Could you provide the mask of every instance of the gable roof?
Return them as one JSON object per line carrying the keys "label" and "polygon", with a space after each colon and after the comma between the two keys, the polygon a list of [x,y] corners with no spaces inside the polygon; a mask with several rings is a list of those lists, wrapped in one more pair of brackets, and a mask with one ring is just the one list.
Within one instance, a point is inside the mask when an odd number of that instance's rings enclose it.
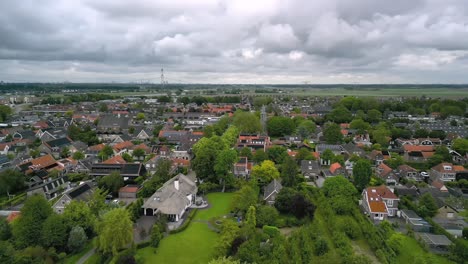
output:
{"label": "gable roof", "polygon": [[332,164],[331,164],[329,169],[331,173],[335,174],[334,173],[339,169],[342,168],[341,164],[337,162],[336,162]]}
{"label": "gable roof", "polygon": [[279,193],[279,192],[283,187],[280,182],[279,180],[275,179],[274,178],[272,182],[271,182],[265,187],[264,192],[264,200],[268,199],[274,192]]}

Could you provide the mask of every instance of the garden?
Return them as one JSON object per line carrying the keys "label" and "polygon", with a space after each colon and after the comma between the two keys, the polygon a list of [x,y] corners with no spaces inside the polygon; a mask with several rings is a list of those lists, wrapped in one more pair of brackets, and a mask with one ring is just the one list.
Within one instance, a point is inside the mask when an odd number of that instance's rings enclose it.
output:
{"label": "garden", "polygon": [[233,197],[233,193],[211,193],[206,196],[210,205],[209,208],[198,210],[192,221],[184,231],[176,234],[172,234],[161,240],[158,248],[148,247],[138,250],[136,257],[144,263],[207,263],[213,258],[215,249],[213,245],[217,243],[218,234],[212,230],[209,220],[216,217],[220,217],[229,213],[231,204]]}

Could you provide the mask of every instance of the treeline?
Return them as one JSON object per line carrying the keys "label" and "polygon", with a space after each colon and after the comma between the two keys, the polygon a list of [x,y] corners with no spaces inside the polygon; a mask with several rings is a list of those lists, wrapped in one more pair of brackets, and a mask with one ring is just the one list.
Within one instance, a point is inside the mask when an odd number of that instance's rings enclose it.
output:
{"label": "treeline", "polygon": [[63,97],[58,97],[48,96],[44,98],[41,100],[41,104],[52,104],[50,105],[57,104],[69,104],[81,102],[95,102],[103,100],[110,100],[122,98],[120,96],[116,96],[107,94],[93,93],[87,93],[85,94],[77,94],[69,95],[67,94]]}

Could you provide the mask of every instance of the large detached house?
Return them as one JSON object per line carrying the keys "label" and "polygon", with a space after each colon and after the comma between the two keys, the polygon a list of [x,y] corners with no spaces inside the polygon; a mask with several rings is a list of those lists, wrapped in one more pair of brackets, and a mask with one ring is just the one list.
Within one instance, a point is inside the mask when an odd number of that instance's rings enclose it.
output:
{"label": "large detached house", "polygon": [[451,164],[453,163],[441,163],[431,168],[430,175],[430,177],[434,180],[439,180],[445,182],[451,181],[455,181],[456,179],[457,174],[466,172],[466,170],[463,166],[455,165]]}
{"label": "large detached house", "polygon": [[362,202],[363,208],[373,221],[381,221],[387,219],[387,217],[391,217],[395,216],[398,209],[398,204],[399,198],[389,189],[385,186],[381,186],[377,187],[369,187],[363,190],[362,195]]}
{"label": "large detached house", "polygon": [[176,222],[180,220],[187,209],[192,205],[195,200],[198,189],[195,183],[186,176],[182,174],[179,174],[169,180],[150,197],[142,206],[145,215],[150,216],[160,214],[167,215],[169,221]]}

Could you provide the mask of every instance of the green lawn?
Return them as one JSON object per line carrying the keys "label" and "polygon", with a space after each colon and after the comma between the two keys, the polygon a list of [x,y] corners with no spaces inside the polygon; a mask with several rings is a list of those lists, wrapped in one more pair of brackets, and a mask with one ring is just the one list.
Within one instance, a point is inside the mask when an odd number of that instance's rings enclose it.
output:
{"label": "green lawn", "polygon": [[225,215],[229,213],[229,209],[233,198],[233,193],[211,193],[206,196],[211,207],[207,209],[198,210],[198,211],[194,219],[199,220],[208,220],[213,217]]}
{"label": "green lawn", "polygon": [[136,257],[144,263],[176,263],[180,264],[191,263],[207,263],[212,259],[215,252],[214,246],[219,235],[211,230],[205,222],[197,222],[197,220],[207,220],[216,216],[221,216],[229,213],[230,204],[233,197],[233,193],[213,193],[206,195],[211,207],[207,209],[199,210],[187,229],[179,233],[170,235],[164,238],[157,249],[150,247],[138,250]]}
{"label": "green lawn", "polygon": [[407,236],[403,236],[400,252],[397,257],[396,263],[414,263],[420,260],[424,259],[427,263],[440,264],[452,264],[452,262],[445,258],[425,251],[418,243],[415,239]]}

